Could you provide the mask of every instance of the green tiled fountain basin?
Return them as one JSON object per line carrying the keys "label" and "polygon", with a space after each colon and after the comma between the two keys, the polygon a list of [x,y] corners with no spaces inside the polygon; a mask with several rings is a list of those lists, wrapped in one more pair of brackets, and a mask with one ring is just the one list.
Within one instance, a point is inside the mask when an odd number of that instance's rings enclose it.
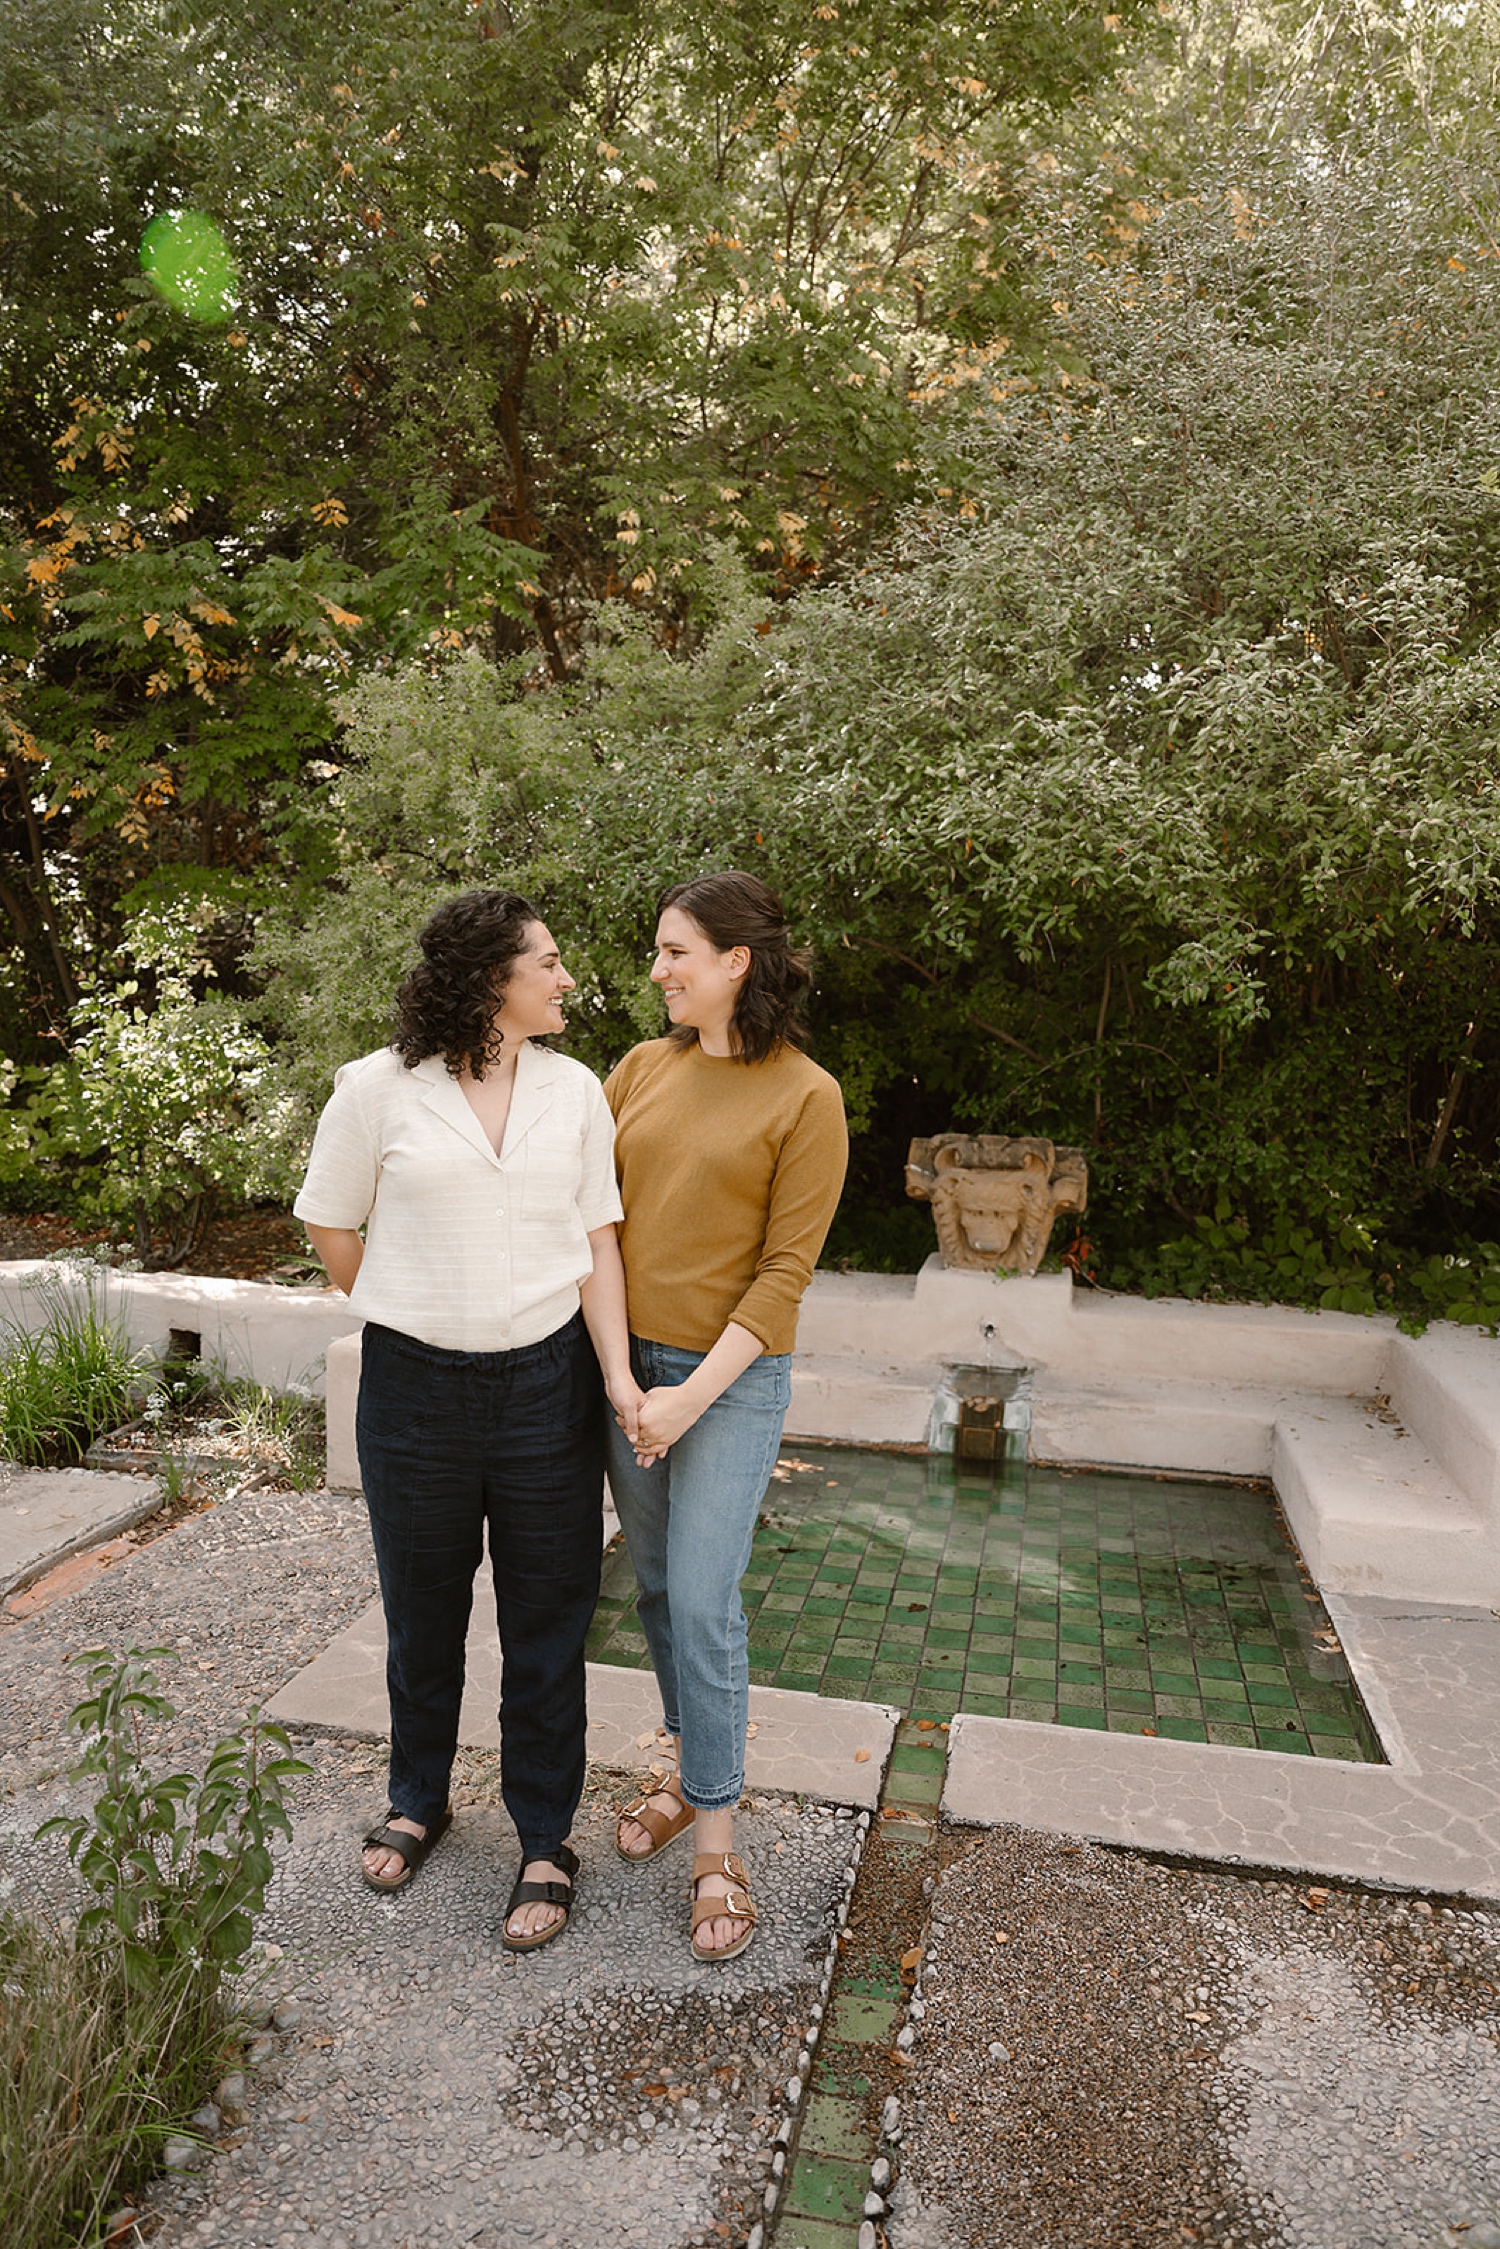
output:
{"label": "green tiled fountain basin", "polygon": [[[806,1445],[783,1455],[765,1499],[743,1588],[753,1682],[881,1703],[941,1721],[963,1711],[1360,1761],[1381,1761],[1380,1748],[1320,1600],[1300,1567],[1273,1496],[1266,1489],[1153,1476],[976,1464],[950,1458]],[[634,1610],[634,1578],[622,1541],[605,1556],[604,1585],[587,1652],[592,1661],[637,1667],[649,1662]]]}

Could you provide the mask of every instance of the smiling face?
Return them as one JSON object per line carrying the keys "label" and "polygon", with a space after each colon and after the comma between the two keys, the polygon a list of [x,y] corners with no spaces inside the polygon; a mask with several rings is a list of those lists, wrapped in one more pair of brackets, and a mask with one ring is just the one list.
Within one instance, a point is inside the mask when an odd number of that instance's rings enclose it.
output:
{"label": "smiling face", "polygon": [[735,946],[722,953],[713,945],[699,924],[679,907],[666,907],[659,920],[651,979],[661,989],[672,1025],[696,1030],[705,1053],[725,1056],[733,1050],[732,1025],[738,994],[752,958],[748,946]]}
{"label": "smiling face", "polygon": [[508,1043],[564,1029],[563,996],[576,989],[576,983],[563,966],[557,946],[546,927],[538,921],[529,925],[524,949],[513,958],[496,1020]]}

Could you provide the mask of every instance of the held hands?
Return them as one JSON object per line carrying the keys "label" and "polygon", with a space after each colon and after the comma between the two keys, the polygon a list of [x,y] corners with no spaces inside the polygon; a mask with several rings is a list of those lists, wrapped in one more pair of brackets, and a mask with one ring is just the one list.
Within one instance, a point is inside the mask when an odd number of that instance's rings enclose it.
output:
{"label": "held hands", "polygon": [[[673,1396],[672,1391],[644,1393],[630,1374],[626,1372],[606,1381],[606,1392],[618,1426],[634,1449],[639,1466],[651,1466],[665,1451],[671,1439],[655,1442],[656,1431],[652,1431],[653,1442],[643,1440],[640,1423],[642,1411],[649,1397]],[[697,1415],[689,1415],[682,1424],[685,1428]]]}
{"label": "held hands", "polygon": [[703,1408],[693,1393],[689,1382],[679,1385],[659,1386],[640,1396],[636,1428],[632,1437],[639,1464],[645,1467],[662,1456],[699,1418]]}

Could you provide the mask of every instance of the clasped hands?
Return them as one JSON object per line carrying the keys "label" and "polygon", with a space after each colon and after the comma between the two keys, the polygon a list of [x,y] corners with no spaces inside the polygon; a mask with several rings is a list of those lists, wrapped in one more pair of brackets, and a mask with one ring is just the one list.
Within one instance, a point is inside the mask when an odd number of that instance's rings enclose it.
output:
{"label": "clasped hands", "polygon": [[637,1464],[643,1467],[653,1465],[699,1418],[702,1408],[694,1402],[687,1384],[660,1386],[643,1392],[633,1380],[621,1380],[606,1386],[617,1423],[636,1452]]}

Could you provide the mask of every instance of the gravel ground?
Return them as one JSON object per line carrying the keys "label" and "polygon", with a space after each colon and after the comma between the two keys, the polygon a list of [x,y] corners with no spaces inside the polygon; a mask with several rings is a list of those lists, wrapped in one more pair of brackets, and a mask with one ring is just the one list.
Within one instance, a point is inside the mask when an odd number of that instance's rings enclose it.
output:
{"label": "gravel ground", "polygon": [[373,1600],[377,1591],[365,1509],[361,1499],[320,1489],[303,1493],[256,1490],[228,1499],[178,1523],[168,1534],[140,1544],[93,1580],[32,1616],[0,1618],[0,1787],[15,1790],[59,1771],[71,1754],[64,1721],[83,1690],[63,1658],[85,1648],[171,1645],[181,1660],[161,1667],[161,1684],[179,1713],[162,1738],[163,1754],[183,1759],[241,1723],[249,1705],[265,1702]]}
{"label": "gravel ground", "polygon": [[[273,2249],[304,2239],[329,2249],[471,2243],[486,2249],[687,2249],[745,2240],[761,2199],[784,2095],[818,1985],[857,1832],[849,1813],[772,1798],[748,1801],[737,1831],[763,1911],[756,1945],[717,1970],[694,1962],[687,1946],[687,1846],[630,1869],[613,1852],[613,1808],[629,1790],[620,1776],[594,1770],[574,1837],[583,1862],[579,1903],[565,1937],[529,1957],[505,1953],[497,1938],[517,1855],[493,1753],[463,1752],[454,1777],[455,1827],[407,1893],[380,1899],[358,1883],[358,1837],[383,1807],[384,1747],[352,1739],[299,1739],[313,1770],[294,1790],[294,1832],[262,1921],[251,2005],[276,2012],[218,2113],[202,2120],[214,2152],[150,2191],[145,2229],[156,2245]],[[58,1843],[31,1841],[43,1818],[86,1805],[64,1721],[80,1690],[62,1659],[82,1647],[171,1643],[183,1659],[160,1673],[178,1714],[151,1742],[152,1763],[192,1763],[324,1646],[373,1596],[364,1506],[340,1494],[255,1492],[195,1514],[33,1615],[4,1619],[0,1636],[0,1897],[49,1905],[69,1896],[72,1878]]]}
{"label": "gravel ground", "polygon": [[1197,2241],[1223,2249],[1500,2249],[1500,1916],[1392,1896],[1155,1864],[1117,1851],[1004,1828],[984,1836],[940,1878],[922,1974],[902,2173],[888,2233],[891,2249],[1163,2249]]}

